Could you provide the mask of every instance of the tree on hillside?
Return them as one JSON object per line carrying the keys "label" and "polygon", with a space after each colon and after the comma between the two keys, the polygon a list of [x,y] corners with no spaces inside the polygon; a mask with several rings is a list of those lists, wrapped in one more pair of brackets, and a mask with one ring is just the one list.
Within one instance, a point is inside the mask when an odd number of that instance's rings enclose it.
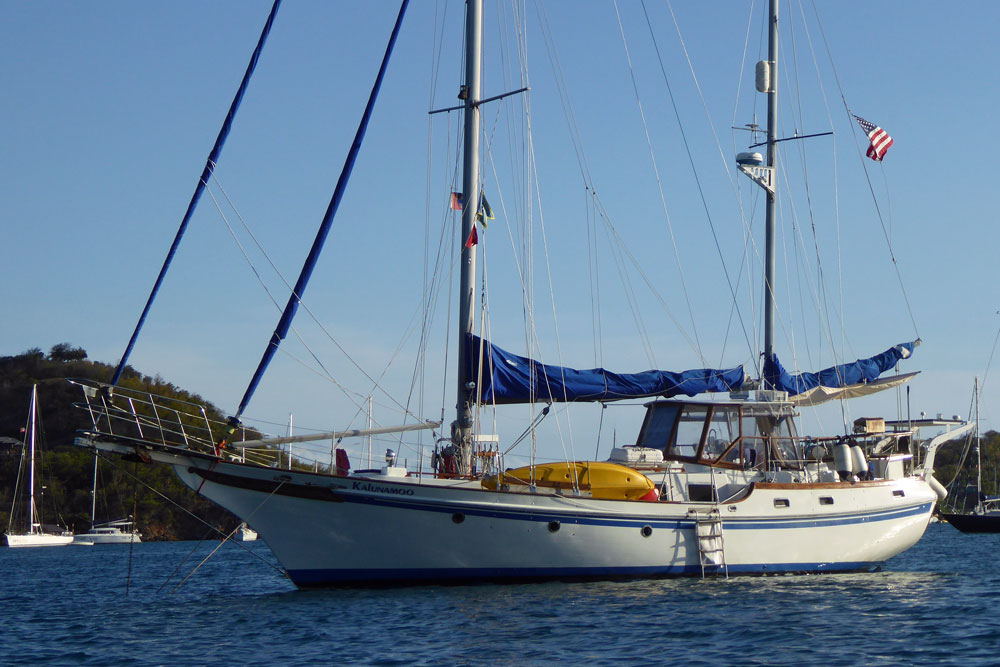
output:
{"label": "tree on hillside", "polygon": [[48,358],[53,361],[64,362],[86,360],[87,354],[83,348],[71,346],[69,343],[60,343],[53,346],[49,353]]}

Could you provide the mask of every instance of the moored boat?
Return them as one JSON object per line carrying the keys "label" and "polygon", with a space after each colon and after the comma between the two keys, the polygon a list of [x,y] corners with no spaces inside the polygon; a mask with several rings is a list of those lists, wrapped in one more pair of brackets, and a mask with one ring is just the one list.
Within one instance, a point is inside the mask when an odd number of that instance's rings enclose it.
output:
{"label": "moored boat", "polygon": [[85,543],[96,544],[118,544],[141,543],[141,534],[134,529],[133,522],[126,519],[97,524],[93,524],[88,532],[75,535],[73,542],[75,544]]}
{"label": "moored boat", "polygon": [[[975,422],[976,426],[971,441],[976,451],[976,483],[974,489],[975,506],[969,511],[965,508],[952,507],[949,511],[939,511],[940,518],[964,533],[1000,533],[1000,497],[987,497],[983,491],[982,468],[982,441],[979,430],[979,383],[977,378],[975,384],[974,399],[976,415]],[[969,494],[965,494],[963,500],[967,500]]]}
{"label": "moored boat", "polygon": [[[911,356],[919,340],[894,345],[881,354],[810,373],[791,374],[782,367],[774,350],[774,224],[776,179],[777,1],[770,2],[769,57],[758,68],[758,89],[768,97],[768,124],[766,157],[741,153],[738,168],[766,193],[767,221],[763,361],[759,376],[751,377],[743,367],[624,373],[550,365],[505,350],[478,336],[474,321],[478,225],[492,216],[479,187],[480,107],[500,97],[484,98],[480,87],[482,2],[469,0],[466,15],[466,73],[459,97],[464,117],[463,192],[452,194],[452,207],[462,211],[456,386],[457,413],[448,436],[439,438],[433,468],[399,466],[393,453],[382,468],[351,471],[338,454],[325,470],[275,466],[251,462],[245,451],[302,442],[339,442],[345,438],[438,429],[443,422],[428,420],[392,427],[346,430],[234,442],[234,435],[269,360],[287,334],[346,182],[342,176],[309,256],[242,401],[230,419],[213,419],[206,410],[117,385],[79,380],[92,423],[80,433],[79,444],[169,467],[190,487],[254,526],[292,579],[300,587],[421,582],[839,572],[872,570],[920,540],[942,491],[932,476],[934,457],[942,437],[926,438],[905,424],[863,418],[849,434],[810,438],[799,433],[796,419],[802,406],[865,395],[905,383],[913,374],[883,376]],[[478,447],[487,428],[477,415],[479,408],[516,404],[592,402],[604,404],[622,400],[645,401],[643,422],[633,445],[613,448],[607,462],[566,461],[503,469],[501,450]],[[378,87],[377,82],[350,155],[359,147]],[[401,10],[377,81],[381,81],[402,15]],[[960,423],[949,438],[971,427]]]}
{"label": "moored boat", "polygon": [[[73,542],[73,532],[60,526],[42,523],[40,508],[36,502],[36,486],[42,486],[36,475],[36,462],[38,446],[38,409],[37,384],[32,389],[27,426],[23,430],[27,435],[28,443],[21,443],[21,464],[18,469],[18,475],[14,488],[13,500],[8,527],[5,533],[7,545],[11,548],[64,546]],[[27,472],[27,480],[22,477],[23,472]]]}
{"label": "moored boat", "polygon": [[98,451],[94,451],[93,483],[91,491],[91,526],[88,532],[74,536],[73,545],[115,544],[141,543],[141,535],[135,528],[132,519],[118,519],[100,523],[96,522],[99,461]]}

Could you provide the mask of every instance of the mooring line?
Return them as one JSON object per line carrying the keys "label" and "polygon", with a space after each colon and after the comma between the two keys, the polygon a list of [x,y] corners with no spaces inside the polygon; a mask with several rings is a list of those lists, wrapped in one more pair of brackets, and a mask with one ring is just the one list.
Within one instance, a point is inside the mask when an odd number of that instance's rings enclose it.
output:
{"label": "mooring line", "polygon": [[[240,526],[236,526],[219,544],[170,592],[170,595],[174,594],[188,579],[195,574],[198,570],[203,565],[236,533]],[[282,480],[272,491],[271,493],[260,502],[248,516],[247,518],[251,517],[283,486],[286,480]]]}
{"label": "mooring line", "polygon": [[[103,457],[101,458],[121,470],[127,476],[132,478],[133,482],[141,484],[147,489],[185,513],[208,528],[205,539],[214,532],[220,535],[224,535],[222,531],[184,507],[177,501],[167,496],[157,489],[139,478],[137,474],[132,473],[122,466],[118,465],[117,460]],[[244,549],[247,553],[251,554],[263,563],[267,565],[286,578],[289,578],[286,572],[262,556],[241,543],[233,542]],[[254,514],[286,481],[282,480],[276,488],[255,509]],[[188,559],[188,555],[181,564]],[[166,581],[161,587],[166,586]]]}

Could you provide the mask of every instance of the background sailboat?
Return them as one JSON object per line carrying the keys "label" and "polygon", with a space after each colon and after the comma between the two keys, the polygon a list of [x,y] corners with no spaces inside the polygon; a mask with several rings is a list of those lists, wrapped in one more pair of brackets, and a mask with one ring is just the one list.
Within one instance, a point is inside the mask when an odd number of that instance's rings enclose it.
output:
{"label": "background sailboat", "polygon": [[35,547],[64,546],[73,542],[73,533],[63,528],[43,523],[43,516],[36,498],[36,491],[44,488],[36,468],[36,461],[39,455],[37,385],[32,388],[28,418],[25,430],[26,442],[22,444],[21,458],[8,527],[5,533],[6,542],[9,547]]}
{"label": "background sailboat", "polygon": [[73,541],[74,545],[101,544],[124,544],[141,542],[141,535],[135,527],[133,519],[127,518],[112,520],[99,523],[96,521],[99,460],[99,453],[95,450],[94,459],[91,516],[91,526],[87,532],[75,535]]}
{"label": "background sailboat", "polygon": [[[980,385],[977,377],[974,392],[975,418],[976,427],[972,436],[966,444],[975,448],[975,487],[966,488],[964,493],[953,495],[939,513],[940,518],[964,533],[1000,533],[1000,497],[995,496],[991,497],[984,494],[982,449],[984,442],[979,429],[979,405]],[[967,446],[959,463],[964,463],[968,453]],[[954,481],[965,477],[959,469]],[[970,489],[973,493],[971,498],[972,508],[968,506],[970,502]]]}

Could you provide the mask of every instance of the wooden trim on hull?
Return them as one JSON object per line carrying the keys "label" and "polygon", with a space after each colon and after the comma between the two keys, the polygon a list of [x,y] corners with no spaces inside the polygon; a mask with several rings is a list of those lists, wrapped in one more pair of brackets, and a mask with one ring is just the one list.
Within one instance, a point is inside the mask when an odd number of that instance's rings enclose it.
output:
{"label": "wooden trim on hull", "polygon": [[842,489],[847,488],[851,489],[871,487],[890,486],[897,484],[900,480],[896,479],[881,479],[879,480],[866,480],[838,482],[819,482],[789,483],[767,482],[756,482],[752,485],[757,489],[786,490],[832,489]]}
{"label": "wooden trim on hull", "polygon": [[207,469],[191,466],[187,470],[207,481],[223,485],[271,494],[334,502],[344,502],[344,497],[328,487],[297,484],[288,484],[283,480],[271,480],[255,479],[222,473],[212,469]]}

